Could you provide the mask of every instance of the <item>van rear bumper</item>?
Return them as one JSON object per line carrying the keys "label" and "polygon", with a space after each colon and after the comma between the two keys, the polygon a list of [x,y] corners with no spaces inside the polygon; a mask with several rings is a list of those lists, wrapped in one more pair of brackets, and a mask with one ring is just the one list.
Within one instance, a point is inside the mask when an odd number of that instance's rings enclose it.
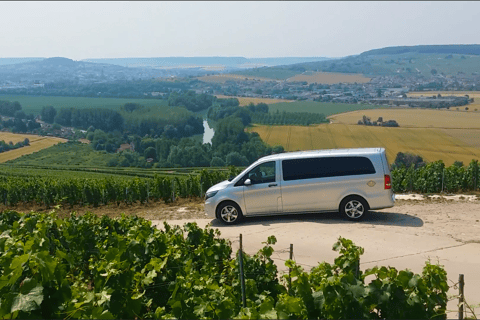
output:
{"label": "van rear bumper", "polygon": [[392,192],[388,195],[383,195],[376,197],[369,197],[368,200],[370,208],[374,210],[394,207],[395,203],[395,196],[393,192]]}

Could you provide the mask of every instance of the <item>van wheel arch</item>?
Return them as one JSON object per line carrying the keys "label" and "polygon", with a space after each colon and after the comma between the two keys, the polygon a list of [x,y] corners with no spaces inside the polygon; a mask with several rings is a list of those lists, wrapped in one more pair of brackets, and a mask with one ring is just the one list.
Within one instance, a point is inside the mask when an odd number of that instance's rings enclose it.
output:
{"label": "van wheel arch", "polygon": [[[346,218],[350,220],[355,220],[357,221],[362,219],[367,214],[370,209],[369,203],[365,198],[359,195],[354,194],[344,197],[340,203],[339,208],[339,212]],[[358,205],[358,210],[357,208]]]}
{"label": "van wheel arch", "polygon": [[[222,222],[223,223],[228,225],[232,225],[237,223],[243,219],[243,215],[242,211],[240,207],[235,201],[229,200],[224,200],[218,204],[215,211],[216,213],[216,218]],[[232,212],[233,209],[234,216],[230,215],[230,220],[233,216],[234,220],[228,221],[229,219],[225,213],[230,212]],[[226,210],[222,216],[222,212],[224,209]]]}

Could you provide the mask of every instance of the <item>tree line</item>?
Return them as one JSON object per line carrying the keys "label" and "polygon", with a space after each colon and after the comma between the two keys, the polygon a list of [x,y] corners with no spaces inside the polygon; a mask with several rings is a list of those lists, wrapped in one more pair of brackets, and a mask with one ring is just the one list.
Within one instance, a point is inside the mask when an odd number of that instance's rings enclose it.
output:
{"label": "tree line", "polygon": [[218,103],[210,107],[207,114],[208,118],[216,121],[222,119],[232,116],[240,118],[245,126],[249,125],[250,123],[270,125],[306,125],[324,123],[328,122],[328,121],[323,114],[303,112],[285,112],[287,111],[270,113],[268,105],[264,103],[259,103],[256,105],[252,103],[244,107],[240,107],[232,103],[228,105]]}
{"label": "tree line", "polygon": [[30,145],[29,139],[25,137],[24,141],[20,141],[14,144],[10,141],[11,142],[7,143],[3,140],[0,140],[0,153],[11,150],[21,148],[21,147]]}

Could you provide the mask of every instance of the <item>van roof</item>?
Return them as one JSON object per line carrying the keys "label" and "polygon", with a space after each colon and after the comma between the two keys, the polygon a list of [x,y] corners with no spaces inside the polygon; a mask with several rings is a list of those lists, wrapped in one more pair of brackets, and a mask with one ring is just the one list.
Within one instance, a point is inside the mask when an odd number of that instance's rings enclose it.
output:
{"label": "van roof", "polygon": [[287,152],[266,156],[260,159],[263,161],[283,159],[294,159],[298,158],[319,156],[334,155],[359,155],[374,154],[378,154],[383,152],[386,150],[383,148],[353,148],[349,149],[333,149],[315,150],[311,150],[291,152]]}

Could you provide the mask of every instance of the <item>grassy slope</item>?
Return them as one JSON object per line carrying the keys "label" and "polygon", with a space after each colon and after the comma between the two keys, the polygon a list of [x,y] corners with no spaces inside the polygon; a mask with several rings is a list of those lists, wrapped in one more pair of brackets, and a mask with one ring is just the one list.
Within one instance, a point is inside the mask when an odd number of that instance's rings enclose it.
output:
{"label": "grassy slope", "polygon": [[88,144],[76,144],[62,143],[46,149],[44,149],[36,152],[8,162],[8,163],[18,165],[32,165],[36,166],[53,165],[63,165],[79,167],[105,167],[109,160],[117,156],[114,154],[107,153],[104,151],[94,151],[92,147]]}

